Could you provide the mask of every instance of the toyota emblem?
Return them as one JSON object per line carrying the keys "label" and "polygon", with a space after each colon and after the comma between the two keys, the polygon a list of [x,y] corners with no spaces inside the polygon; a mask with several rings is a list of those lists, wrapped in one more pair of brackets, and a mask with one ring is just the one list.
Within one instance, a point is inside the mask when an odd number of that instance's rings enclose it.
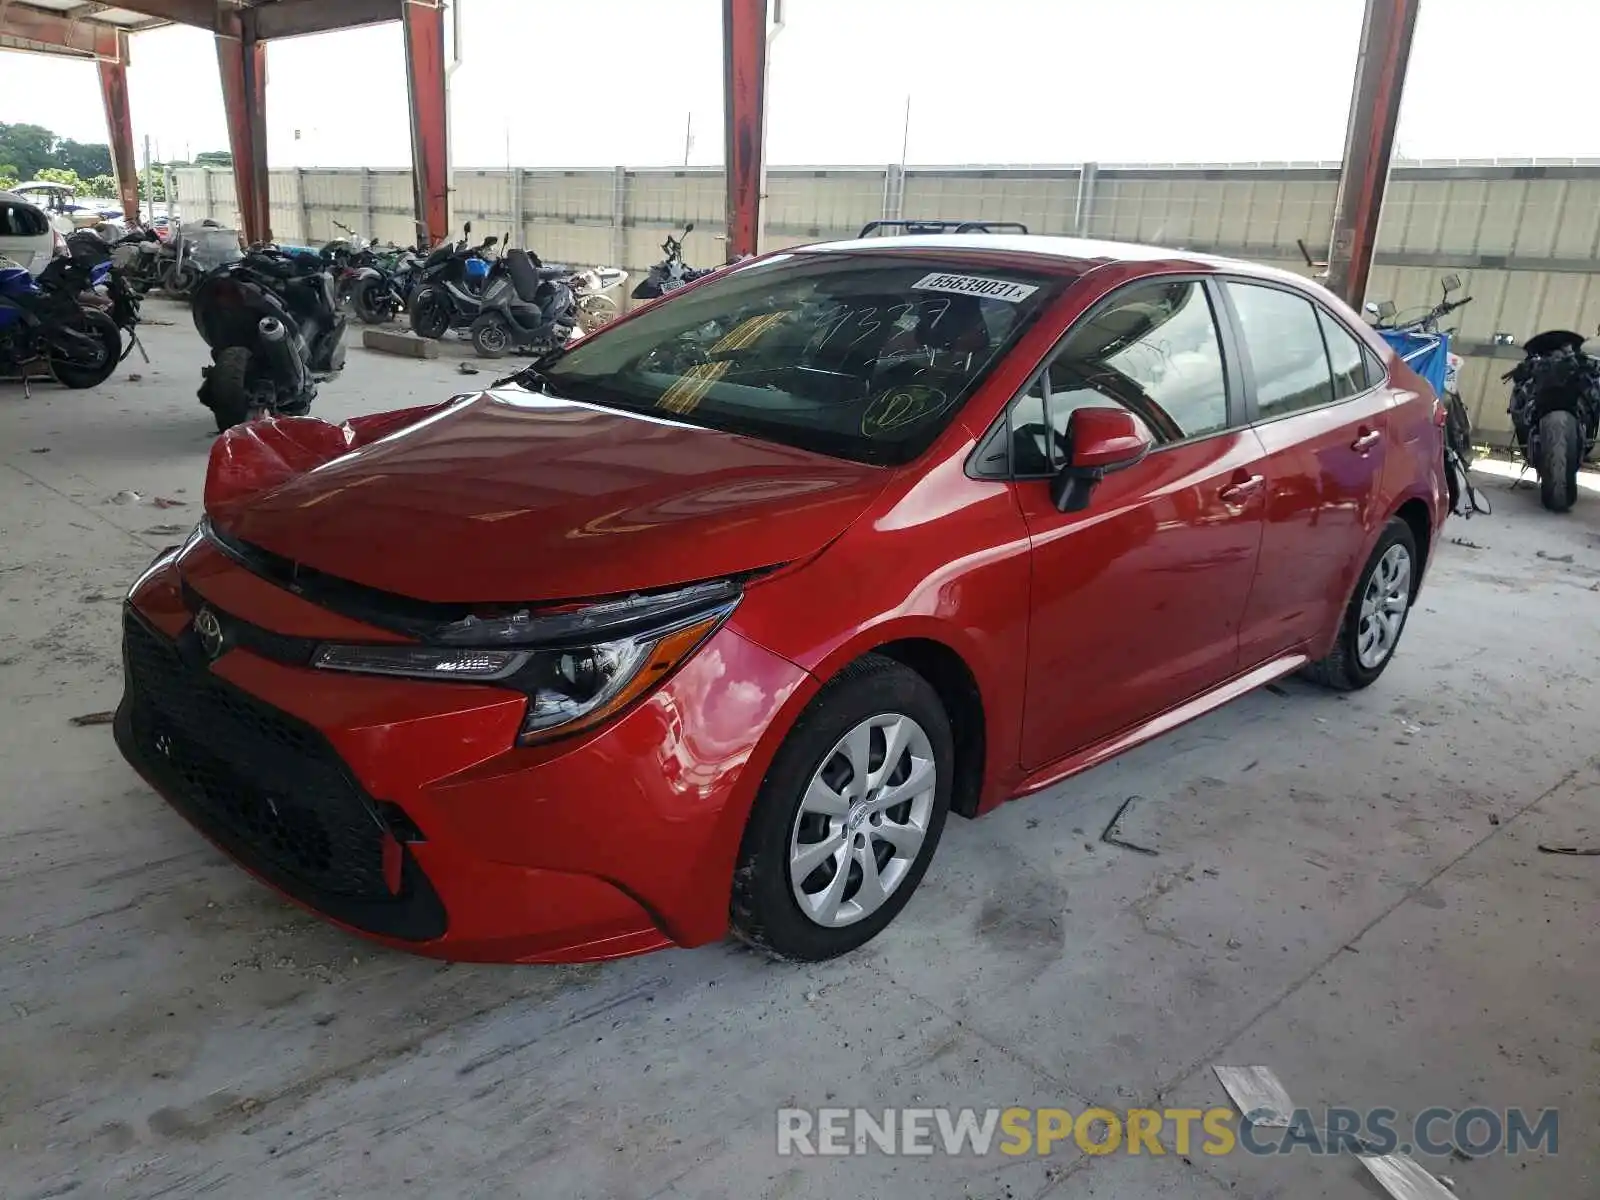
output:
{"label": "toyota emblem", "polygon": [[202,607],[195,616],[193,624],[196,633],[208,658],[215,660],[224,650],[224,636],[221,624],[216,614],[208,607]]}

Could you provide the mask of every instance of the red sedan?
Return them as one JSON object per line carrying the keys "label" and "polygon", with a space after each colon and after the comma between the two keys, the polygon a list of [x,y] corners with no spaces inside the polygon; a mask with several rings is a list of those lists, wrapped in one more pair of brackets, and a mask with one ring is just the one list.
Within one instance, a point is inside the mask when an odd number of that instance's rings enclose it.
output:
{"label": "red sedan", "polygon": [[1391,661],[1446,512],[1441,409],[1427,387],[1345,306],[1306,280],[1260,266],[1162,250],[1043,237],[945,234],[827,244],[746,261],[641,310],[503,386],[431,407],[331,424],[298,417],[240,426],[214,447],[202,526],[140,576],[125,608],[126,689],[115,730],[126,758],[209,838],[262,879],[326,918],[391,945],[446,958],[538,962],[600,959],[736,935],[781,957],[820,960],[862,945],[896,917],[928,868],[950,810],[969,817],[1051,785],[1291,671],[1343,689],[1370,685]]}

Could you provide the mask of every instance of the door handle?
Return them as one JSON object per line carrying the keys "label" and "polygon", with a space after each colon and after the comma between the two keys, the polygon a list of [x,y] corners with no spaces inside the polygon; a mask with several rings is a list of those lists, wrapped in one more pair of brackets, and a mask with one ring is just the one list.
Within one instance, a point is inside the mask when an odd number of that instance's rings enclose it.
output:
{"label": "door handle", "polygon": [[1235,504],[1242,504],[1254,495],[1264,484],[1264,477],[1260,475],[1253,475],[1244,480],[1226,487],[1220,491],[1219,497],[1224,503]]}
{"label": "door handle", "polygon": [[1361,434],[1351,445],[1352,450],[1361,453],[1365,453],[1377,445],[1382,439],[1381,431],[1373,430]]}

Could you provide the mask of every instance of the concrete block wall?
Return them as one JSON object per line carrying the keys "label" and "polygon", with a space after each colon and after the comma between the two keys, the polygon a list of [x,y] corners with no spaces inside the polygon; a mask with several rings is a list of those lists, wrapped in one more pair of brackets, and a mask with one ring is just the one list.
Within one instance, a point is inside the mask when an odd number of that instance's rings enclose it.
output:
{"label": "concrete block wall", "polygon": [[[1233,255],[1304,270],[1297,238],[1321,257],[1329,243],[1339,164],[1309,163],[1099,165],[981,168],[772,168],[768,175],[764,249],[850,236],[875,217],[949,216],[1022,221],[1034,231],[1141,242]],[[1457,273],[1474,302],[1458,314],[1458,348],[1466,355],[1462,394],[1483,438],[1501,442],[1508,432],[1503,374],[1519,355],[1492,342],[1499,331],[1523,340],[1546,328],[1600,329],[1600,160],[1498,161],[1399,164],[1391,177],[1368,299],[1391,299],[1403,310],[1433,303],[1443,274]],[[616,265],[641,273],[658,259],[664,234],[695,222],[684,253],[700,266],[723,260],[724,182],[720,168],[618,168],[609,171],[457,170],[452,199],[453,228],[471,219],[475,238],[506,235],[551,261]],[[319,244],[337,235],[334,219],[379,240],[410,244],[416,237],[409,170],[273,170],[270,180],[273,230],[282,240]],[[239,220],[230,172],[189,167],[173,173],[183,219]]]}

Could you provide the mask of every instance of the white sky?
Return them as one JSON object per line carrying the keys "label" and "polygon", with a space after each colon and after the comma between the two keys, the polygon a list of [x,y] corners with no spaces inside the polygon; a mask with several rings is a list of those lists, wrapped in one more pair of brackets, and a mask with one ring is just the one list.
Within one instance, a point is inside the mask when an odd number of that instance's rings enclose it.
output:
{"label": "white sky", "polygon": [[[1221,161],[1332,159],[1340,155],[1363,0],[790,0],[770,68],[768,158],[775,164],[882,164],[899,160],[906,98],[911,97],[909,160],[912,164]],[[458,167],[505,167],[528,168],[681,163],[686,120],[694,116],[693,164],[722,161],[720,0],[463,0],[464,62],[452,80],[453,159]],[[1593,107],[1594,54],[1600,43],[1600,2],[1581,0],[1423,0],[1400,130],[1400,152],[1409,157],[1600,157],[1600,126]],[[410,162],[403,54],[397,25],[273,42],[268,52],[269,163],[276,166],[399,166]],[[198,30],[169,28],[134,37],[130,85],[136,136],[151,135],[165,158],[227,147],[213,39]],[[0,121],[39,123],[78,140],[105,141],[106,131],[92,64],[0,51]]]}

